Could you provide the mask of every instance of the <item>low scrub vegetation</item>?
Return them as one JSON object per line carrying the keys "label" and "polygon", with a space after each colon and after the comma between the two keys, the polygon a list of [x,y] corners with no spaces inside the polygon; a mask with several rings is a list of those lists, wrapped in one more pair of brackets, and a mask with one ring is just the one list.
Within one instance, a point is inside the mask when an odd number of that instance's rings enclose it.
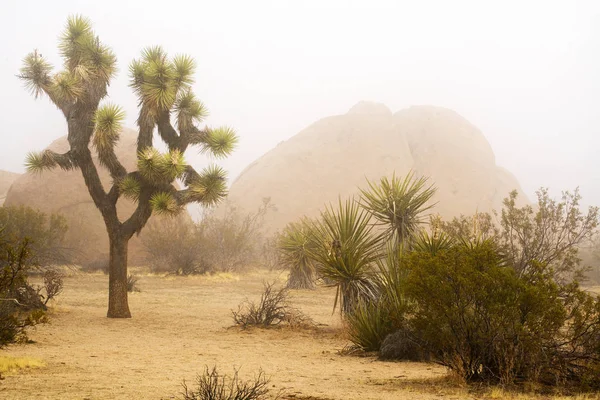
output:
{"label": "low scrub vegetation", "polygon": [[339,303],[349,338],[358,349],[380,352],[382,359],[430,360],[446,366],[465,382],[481,382],[513,385],[526,382],[550,386],[563,386],[581,389],[600,389],[600,299],[581,289],[579,284],[585,270],[578,253],[580,245],[594,241],[600,221],[598,207],[581,210],[579,192],[565,192],[560,200],[551,199],[546,189],[539,190],[536,205],[519,206],[516,191],[507,196],[499,213],[481,213],[448,221],[429,216],[429,230],[423,212],[429,209],[435,188],[412,174],[403,179],[392,178],[369,184],[359,200],[349,200],[327,208],[316,221],[302,224],[306,257],[315,263],[317,273],[337,288],[334,307]]}
{"label": "low scrub vegetation", "polygon": [[46,307],[38,290],[31,285],[28,280],[30,257],[30,250],[28,241],[12,243],[4,239],[0,230],[0,348],[10,343],[27,340],[26,329],[39,323],[45,321],[45,313]]}
{"label": "low scrub vegetation", "polygon": [[279,396],[270,396],[269,380],[261,369],[252,380],[244,380],[240,379],[238,373],[239,372],[236,368],[232,376],[219,373],[215,366],[211,369],[207,366],[202,374],[197,375],[196,386],[191,389],[184,381],[183,386],[183,400],[257,400],[279,398]]}
{"label": "low scrub vegetation", "polygon": [[198,223],[191,222],[186,223],[173,219],[149,224],[142,239],[147,253],[147,262],[154,272],[160,272],[183,275],[225,272],[240,272],[245,270],[250,266],[260,264],[265,240],[261,234],[262,222],[265,214],[273,208],[269,199],[265,199],[262,206],[254,213],[244,215],[237,209],[230,205],[227,211],[221,215],[209,213]]}
{"label": "low scrub vegetation", "polygon": [[288,300],[289,290],[285,287],[276,290],[274,283],[264,283],[264,289],[258,302],[246,300],[239,305],[237,311],[232,310],[232,314],[235,325],[245,328],[253,326],[262,327],[270,327],[284,324],[295,327],[313,325],[312,320],[306,316],[299,310],[291,306]]}
{"label": "low scrub vegetation", "polygon": [[73,250],[65,247],[64,242],[67,226],[66,220],[63,216],[56,214],[48,215],[33,208],[22,206],[2,206],[0,210],[0,227],[3,231],[4,240],[14,244],[27,239],[29,252],[27,262],[30,266],[45,267],[51,265],[65,265],[70,264],[75,255]]}

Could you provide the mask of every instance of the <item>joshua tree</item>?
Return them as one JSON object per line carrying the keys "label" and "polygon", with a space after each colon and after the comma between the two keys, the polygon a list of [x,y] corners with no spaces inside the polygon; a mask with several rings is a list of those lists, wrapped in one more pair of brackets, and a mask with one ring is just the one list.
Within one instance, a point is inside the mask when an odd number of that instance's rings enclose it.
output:
{"label": "joshua tree", "polygon": [[[68,126],[69,151],[61,155],[48,150],[29,154],[26,163],[28,171],[37,172],[57,167],[66,170],[79,169],[94,203],[102,215],[106,225],[110,245],[108,318],[130,318],[127,295],[127,251],[129,238],[142,230],[152,213],[176,214],[192,201],[207,205],[215,204],[226,195],[226,172],[218,166],[210,166],[198,173],[184,161],[184,153],[189,146],[199,146],[200,150],[218,157],[229,156],[238,139],[231,128],[197,128],[207,113],[206,108],[194,95],[191,88],[195,66],[194,59],[184,55],[169,58],[161,47],[143,49],[140,60],[134,60],[130,66],[131,86],[139,99],[137,154],[137,170],[128,172],[116,157],[114,148],[119,139],[124,113],[117,105],[101,102],[107,95],[107,88],[116,71],[116,58],[111,49],[102,43],[94,33],[88,20],[79,16],[69,17],[64,33],[60,39],[59,49],[64,62],[63,70],[52,75],[52,66],[36,51],[27,55],[19,76],[35,97],[45,94],[63,114]],[[128,219],[122,221],[118,219],[116,203],[122,195],[137,202],[137,207]],[[97,154],[100,165],[108,170],[113,180],[112,186],[106,190],[100,180],[97,167],[93,162],[90,144]],[[153,145],[153,134],[155,127],[169,150],[161,154]],[[179,191],[172,183],[179,178],[185,187]]]}

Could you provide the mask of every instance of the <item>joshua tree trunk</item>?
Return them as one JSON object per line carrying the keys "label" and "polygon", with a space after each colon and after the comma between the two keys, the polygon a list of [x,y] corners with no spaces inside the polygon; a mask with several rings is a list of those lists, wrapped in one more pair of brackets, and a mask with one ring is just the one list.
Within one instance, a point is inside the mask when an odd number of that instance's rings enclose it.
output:
{"label": "joshua tree trunk", "polygon": [[128,305],[127,276],[128,239],[120,234],[110,236],[109,288],[109,300],[107,317],[112,318],[130,318],[131,314]]}

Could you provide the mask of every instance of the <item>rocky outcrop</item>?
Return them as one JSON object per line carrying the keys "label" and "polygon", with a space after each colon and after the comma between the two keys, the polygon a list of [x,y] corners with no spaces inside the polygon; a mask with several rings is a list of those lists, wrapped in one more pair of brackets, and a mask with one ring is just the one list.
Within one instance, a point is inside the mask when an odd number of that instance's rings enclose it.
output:
{"label": "rocky outcrop", "polygon": [[20,176],[20,174],[12,172],[0,170],[0,206],[2,206],[5,200],[8,191],[13,182]]}
{"label": "rocky outcrop", "polygon": [[494,153],[482,133],[474,126],[455,112],[444,108],[429,106],[416,106],[393,114],[385,105],[360,101],[345,114],[322,119],[276,147],[248,166],[231,186],[229,200],[243,209],[249,211],[257,210],[263,197],[270,197],[277,210],[266,216],[266,231],[273,232],[304,215],[316,216],[326,203],[358,193],[358,187],[365,187],[367,181],[394,174],[402,176],[412,170],[419,175],[429,176],[438,189],[435,200],[437,204],[434,210],[444,218],[501,208],[502,199],[513,189],[521,191],[519,183],[510,173],[496,165]]}

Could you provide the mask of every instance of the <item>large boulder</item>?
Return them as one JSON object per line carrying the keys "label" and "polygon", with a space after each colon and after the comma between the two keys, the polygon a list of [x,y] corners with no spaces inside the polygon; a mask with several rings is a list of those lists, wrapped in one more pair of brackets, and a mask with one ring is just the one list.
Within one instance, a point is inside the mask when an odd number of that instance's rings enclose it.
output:
{"label": "large boulder", "polygon": [[[58,213],[66,217],[69,229],[67,233],[66,246],[74,251],[76,261],[82,264],[93,264],[102,263],[108,259],[108,239],[103,219],[92,200],[79,170],[65,171],[55,169],[41,174],[26,173],[16,179],[7,194],[5,205],[26,205],[48,213]],[[136,170],[137,133],[129,129],[124,129],[115,150],[116,155],[128,171]],[[139,237],[134,235],[129,246],[129,264],[138,264],[142,262],[145,253]],[[131,201],[121,198],[117,205],[119,217],[123,222],[135,209],[136,205]],[[98,159],[94,157],[104,189],[108,190],[112,184],[112,180],[107,170],[99,166]],[[54,141],[47,149],[62,153],[69,149],[66,136]],[[189,221],[189,215],[185,214],[178,217],[183,221]],[[150,220],[161,218],[154,216]]]}
{"label": "large boulder", "polygon": [[233,183],[230,189],[229,201],[246,211],[256,210],[264,197],[270,197],[277,210],[266,215],[266,232],[274,232],[303,216],[317,216],[326,204],[357,193],[359,187],[365,187],[367,179],[374,180],[395,173],[400,177],[412,171],[419,175],[429,176],[438,189],[434,200],[438,202],[434,210],[444,218],[501,208],[502,199],[515,189],[521,192],[520,185],[513,175],[496,165],[494,153],[482,133],[474,126],[455,112],[440,107],[426,106],[412,107],[394,114],[384,105],[361,101],[346,114],[322,119],[276,147],[248,166]]}
{"label": "large boulder", "polygon": [[2,206],[5,200],[8,191],[13,182],[20,176],[20,174],[12,172],[0,170],[0,206]]}

